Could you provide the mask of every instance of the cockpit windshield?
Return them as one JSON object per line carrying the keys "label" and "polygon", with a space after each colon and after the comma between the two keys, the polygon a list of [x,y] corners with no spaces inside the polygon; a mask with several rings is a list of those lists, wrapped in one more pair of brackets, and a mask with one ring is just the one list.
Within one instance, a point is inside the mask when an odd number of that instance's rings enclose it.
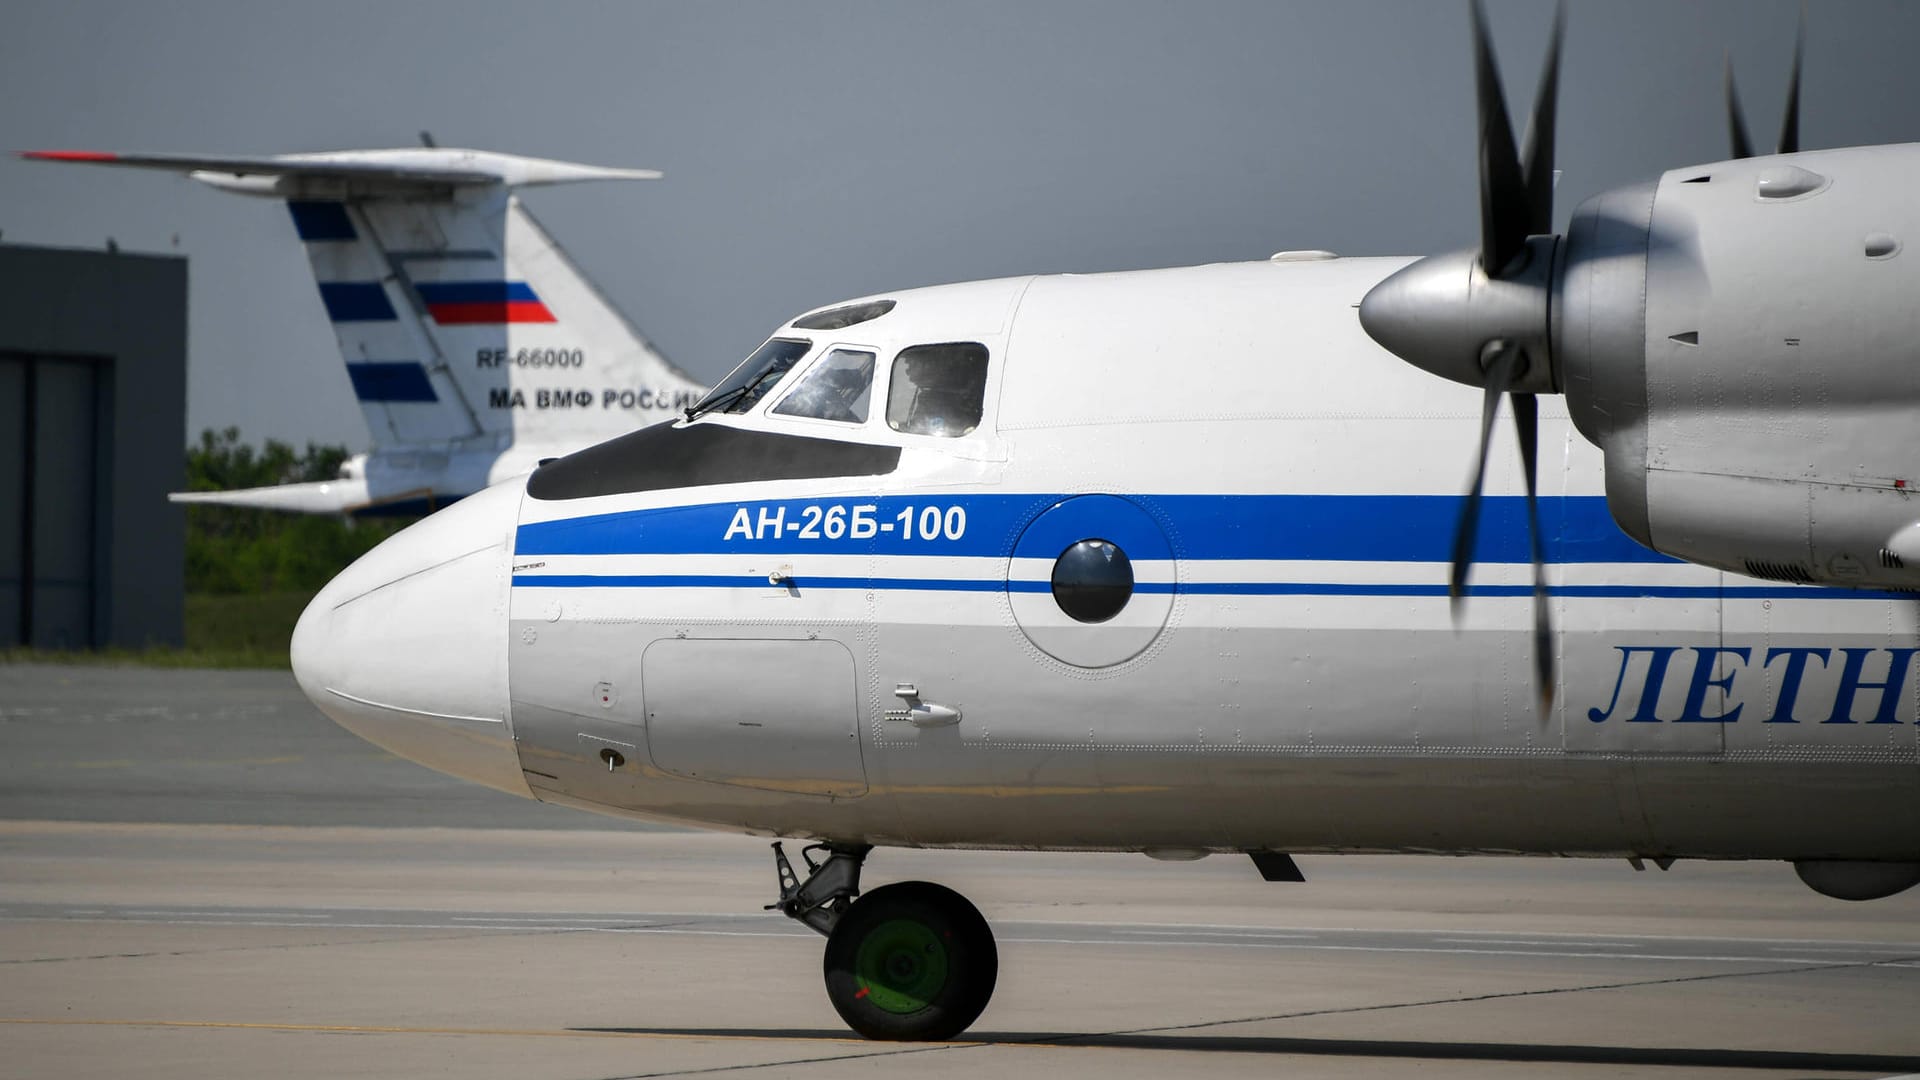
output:
{"label": "cockpit windshield", "polygon": [[846,423],[863,423],[867,421],[876,356],[871,351],[841,347],[832,349],[801,378],[793,391],[771,410],[774,414],[830,420]]}
{"label": "cockpit windshield", "polygon": [[689,419],[708,412],[743,413],[753,407],[809,351],[812,343],[803,339],[774,338],[768,341],[738,366],[697,404],[686,411]]}

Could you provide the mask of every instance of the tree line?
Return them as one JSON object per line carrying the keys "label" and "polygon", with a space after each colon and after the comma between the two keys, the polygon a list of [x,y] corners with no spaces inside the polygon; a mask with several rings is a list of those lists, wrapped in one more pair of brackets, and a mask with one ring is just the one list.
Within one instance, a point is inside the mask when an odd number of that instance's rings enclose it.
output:
{"label": "tree line", "polygon": [[[186,586],[189,593],[235,594],[318,590],[351,561],[409,523],[413,519],[350,519],[338,516],[289,513],[212,505],[187,506]],[[346,448],[308,443],[303,451],[271,437],[259,448],[242,442],[237,426],[218,431],[207,429],[187,452],[187,489],[199,492],[334,479],[348,455]]]}

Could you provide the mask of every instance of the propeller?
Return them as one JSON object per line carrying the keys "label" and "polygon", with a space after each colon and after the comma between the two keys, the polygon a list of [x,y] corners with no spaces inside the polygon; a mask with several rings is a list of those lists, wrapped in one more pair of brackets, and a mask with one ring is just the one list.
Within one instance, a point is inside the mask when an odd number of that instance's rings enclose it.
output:
{"label": "propeller", "polygon": [[1744,120],[1736,89],[1730,49],[1726,53],[1724,64],[1723,86],[1728,116],[1731,150],[1731,159],[1743,159],[1753,156],[1750,138]]}
{"label": "propeller", "polygon": [[[1557,7],[1547,56],[1536,93],[1522,152],[1516,153],[1506,106],[1480,0],[1473,0],[1472,13],[1480,137],[1482,232],[1480,265],[1489,278],[1506,278],[1519,258],[1528,255],[1527,237],[1551,233],[1555,121],[1559,58],[1564,31],[1564,5]],[[1454,541],[1448,592],[1457,615],[1466,590],[1480,518],[1480,503],[1494,423],[1501,396],[1509,398],[1525,474],[1527,514],[1534,582],[1534,639],[1535,679],[1543,710],[1551,704],[1555,681],[1550,607],[1545,584],[1544,553],[1537,506],[1537,395],[1510,389],[1524,364],[1548,365],[1546,349],[1533,349],[1507,338],[1492,338],[1482,347],[1486,362],[1480,444],[1472,484],[1465,498]]]}
{"label": "propeller", "polygon": [[1454,538],[1448,590],[1457,616],[1466,593],[1481,516],[1482,490],[1496,416],[1503,397],[1512,409],[1524,471],[1534,586],[1534,660],[1536,684],[1543,712],[1550,706],[1557,679],[1537,499],[1538,393],[1556,391],[1546,312],[1558,237],[1552,234],[1553,171],[1559,59],[1564,31],[1564,5],[1557,7],[1550,42],[1522,146],[1517,150],[1482,5],[1475,0],[1471,4],[1478,123],[1481,226],[1479,249],[1420,259],[1376,286],[1362,301],[1360,319],[1371,337],[1404,359],[1443,377],[1484,388],[1479,451]]}
{"label": "propeller", "polygon": [[1801,72],[1805,32],[1804,11],[1797,26],[1795,48],[1791,64],[1787,98],[1784,110],[1780,137],[1775,152],[1782,154],[1797,153],[1799,149],[1799,107]]}
{"label": "propeller", "polygon": [[[1799,149],[1799,108],[1801,73],[1805,33],[1805,16],[1803,10],[1796,31],[1795,47],[1791,64],[1785,108],[1775,152],[1781,154],[1796,153]],[[1732,158],[1739,159],[1754,156],[1736,89],[1730,51],[1725,60],[1723,84],[1727,107]]]}

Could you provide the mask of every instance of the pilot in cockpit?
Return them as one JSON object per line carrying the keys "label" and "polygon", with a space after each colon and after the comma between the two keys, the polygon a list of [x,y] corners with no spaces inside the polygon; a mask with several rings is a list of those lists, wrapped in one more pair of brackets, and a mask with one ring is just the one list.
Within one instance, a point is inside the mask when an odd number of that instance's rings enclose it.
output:
{"label": "pilot in cockpit", "polygon": [[975,343],[921,346],[903,350],[894,364],[894,380],[889,395],[889,424],[900,432],[957,438],[973,431],[981,418],[986,370],[984,349]]}
{"label": "pilot in cockpit", "polygon": [[864,423],[868,414],[868,394],[874,373],[875,357],[871,352],[837,349],[829,353],[787,398],[773,411],[778,414],[800,416],[849,423]]}
{"label": "pilot in cockpit", "polygon": [[871,379],[872,360],[869,356],[863,369],[837,368],[823,373],[821,378],[814,381],[812,388],[815,398],[812,414],[824,419],[856,423],[865,421],[865,408],[855,409],[856,401],[866,392]]}

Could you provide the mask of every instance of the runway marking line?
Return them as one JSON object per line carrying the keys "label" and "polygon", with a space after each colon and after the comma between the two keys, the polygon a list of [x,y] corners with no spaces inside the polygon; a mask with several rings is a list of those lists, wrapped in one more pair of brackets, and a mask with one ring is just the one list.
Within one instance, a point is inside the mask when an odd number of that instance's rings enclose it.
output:
{"label": "runway marking line", "polygon": [[452,915],[451,920],[457,923],[526,924],[534,926],[555,925],[603,926],[609,923],[631,923],[650,924],[658,921],[651,917],[624,918],[617,916],[525,916],[515,915],[493,916],[472,916]]}
{"label": "runway marking line", "polygon": [[[1558,959],[1592,959],[1753,964],[1798,963],[1832,966],[1856,966],[1854,961],[1836,957],[1700,955],[1624,952],[1581,952],[1568,950],[1328,944],[1316,941],[1256,940],[1157,940],[1150,938],[1050,938],[1008,934],[1000,939],[1008,943],[1077,946],[1264,949],[1307,951],[1509,956]],[[217,923],[215,913],[205,913],[193,918],[167,919],[150,916],[134,919],[106,920],[164,925],[324,929],[466,930],[510,932],[582,933],[759,938],[811,940],[803,930],[763,931],[730,931],[668,926],[610,926],[461,923],[400,923],[276,922],[260,919],[237,919]],[[1915,959],[1910,955],[1894,955],[1882,960],[1864,960],[1868,967]],[[58,917],[7,916],[7,922],[66,921]]]}
{"label": "runway marking line", "polygon": [[1640,945],[1624,943],[1588,941],[1570,941],[1558,940],[1550,942],[1528,939],[1509,939],[1438,937],[1431,940],[1439,943],[1454,944],[1466,944],[1478,946],[1495,945],[1507,945],[1536,946],[1546,944],[1568,947],[1621,949],[1637,949]]}
{"label": "runway marking line", "polygon": [[324,914],[266,911],[251,909],[223,910],[139,909],[123,909],[126,915],[234,919],[242,922],[260,919],[277,918],[286,918],[321,921],[330,921],[334,916]]}
{"label": "runway marking line", "polygon": [[[1272,926],[1242,923],[1211,923],[1068,921],[1041,919],[1011,919],[1005,921],[1038,929],[1060,926],[1151,936],[1160,928],[1202,934],[1215,930],[1252,931],[1254,936],[1282,938],[1345,934],[1489,936],[1537,945],[1635,948],[1662,941],[1728,943],[1776,948],[1783,946],[1861,946],[1867,951],[1920,952],[1920,940],[1891,940],[1609,933],[1497,930],[1451,927],[1425,929],[1343,926]],[[454,915],[436,910],[404,909],[422,914],[444,915],[456,920],[504,923],[546,918],[568,921],[611,923],[646,923],[661,919],[740,920],[778,924],[786,917],[762,912],[691,912],[673,911],[582,913],[565,916],[542,916],[532,912],[502,912],[485,915]],[[293,831],[298,827],[229,825],[179,826],[157,823],[33,822],[0,821],[0,835],[16,832],[21,825],[60,827],[53,831],[90,830],[98,828],[161,829],[185,828],[264,831],[274,829]],[[397,909],[360,905],[343,905],[329,909],[334,915],[375,912],[386,914]],[[15,916],[0,904],[0,919],[15,921],[44,921],[48,916]],[[1616,945],[1604,940],[1609,938],[1638,944]],[[808,937],[807,931],[797,931],[795,936]],[[316,918],[302,913],[299,918]]]}
{"label": "runway marking line", "polygon": [[[1320,934],[1310,933],[1259,932],[1246,933],[1230,931],[1208,930],[1198,930],[1193,932],[1208,938],[1228,938],[1258,940],[1316,940],[1320,938]],[[1182,931],[1167,930],[1129,929],[1116,927],[1113,931],[1118,934],[1151,937],[1164,937],[1177,934]],[[1081,924],[1093,927],[1101,924]]]}
{"label": "runway marking line", "polygon": [[1800,952],[1814,954],[1845,954],[1879,952],[1904,952],[1912,950],[1897,950],[1857,947],[1778,946],[1774,946],[1771,951],[1790,952]]}
{"label": "runway marking line", "polygon": [[[743,1034],[622,1031],[599,1029],[526,1029],[407,1026],[303,1024],[278,1022],[202,1021],[90,1018],[38,1018],[0,1017],[0,1025],[155,1027],[166,1028],[256,1030],[319,1033],[383,1034],[428,1034],[489,1036],[709,1041],[835,1043],[872,1046],[871,1041],[856,1037],[809,1036],[797,1038]],[[979,1045],[972,1043],[956,1043],[952,1046]]]}
{"label": "runway marking line", "polygon": [[1742,944],[1778,944],[1861,945],[1901,950],[1920,949],[1920,941],[1878,941],[1861,939],[1809,938],[1765,938],[1700,935],[1604,933],[1574,933],[1547,931],[1494,930],[1440,927],[1431,929],[1346,926],[1307,927],[1299,926],[1268,926],[1248,924],[1145,922],[1065,922],[1032,919],[1020,920],[1032,925],[1063,925],[1093,928],[1114,927],[1167,928],[1177,930],[1235,930],[1349,934],[1374,933],[1389,935],[1439,934],[1538,938],[1543,939],[1614,939],[1637,942],[1678,941],[1724,942]]}

